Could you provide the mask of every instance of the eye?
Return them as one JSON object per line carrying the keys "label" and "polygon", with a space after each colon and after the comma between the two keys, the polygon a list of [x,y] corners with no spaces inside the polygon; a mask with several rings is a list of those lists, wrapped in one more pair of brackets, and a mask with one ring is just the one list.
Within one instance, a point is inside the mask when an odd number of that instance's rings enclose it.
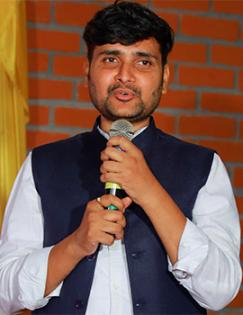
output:
{"label": "eye", "polygon": [[138,60],[138,65],[146,67],[148,67],[152,65],[152,62],[148,60],[140,60],[139,62]]}
{"label": "eye", "polygon": [[108,63],[116,63],[117,61],[115,57],[105,57],[104,59],[103,57],[103,62]]}

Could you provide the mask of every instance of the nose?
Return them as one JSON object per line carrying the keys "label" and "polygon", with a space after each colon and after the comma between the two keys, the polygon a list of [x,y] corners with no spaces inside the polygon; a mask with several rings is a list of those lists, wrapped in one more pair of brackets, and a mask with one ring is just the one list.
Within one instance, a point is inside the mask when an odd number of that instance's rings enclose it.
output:
{"label": "nose", "polygon": [[124,84],[133,82],[135,81],[134,70],[130,64],[123,63],[119,66],[117,74],[115,76],[115,81],[117,81]]}

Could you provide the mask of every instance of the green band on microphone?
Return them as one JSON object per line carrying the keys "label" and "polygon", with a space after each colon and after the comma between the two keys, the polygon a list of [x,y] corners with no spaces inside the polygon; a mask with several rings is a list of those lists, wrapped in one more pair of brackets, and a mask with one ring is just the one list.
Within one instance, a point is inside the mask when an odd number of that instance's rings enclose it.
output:
{"label": "green band on microphone", "polygon": [[119,209],[115,206],[111,204],[112,205],[110,205],[106,208],[109,210],[117,210]]}

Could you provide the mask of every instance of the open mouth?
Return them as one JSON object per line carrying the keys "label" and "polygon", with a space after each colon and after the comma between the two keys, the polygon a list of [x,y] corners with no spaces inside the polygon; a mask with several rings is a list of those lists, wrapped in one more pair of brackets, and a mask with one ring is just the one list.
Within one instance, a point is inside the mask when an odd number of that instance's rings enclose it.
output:
{"label": "open mouth", "polygon": [[129,89],[119,88],[118,88],[114,90],[113,95],[120,101],[126,102],[132,100],[135,96],[134,92]]}

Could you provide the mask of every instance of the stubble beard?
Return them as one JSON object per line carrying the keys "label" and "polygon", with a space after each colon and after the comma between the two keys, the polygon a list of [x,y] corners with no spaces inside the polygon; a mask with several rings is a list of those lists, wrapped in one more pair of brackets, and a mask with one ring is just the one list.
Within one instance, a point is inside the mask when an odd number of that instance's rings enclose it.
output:
{"label": "stubble beard", "polygon": [[146,120],[156,109],[159,105],[162,92],[163,80],[161,80],[159,87],[153,91],[151,101],[149,105],[150,106],[146,106],[141,97],[141,91],[131,86],[127,85],[124,87],[133,91],[133,92],[138,99],[137,103],[132,105],[134,108],[133,112],[126,115],[122,114],[121,116],[115,108],[110,100],[114,90],[117,88],[123,87],[119,84],[114,85],[108,88],[107,97],[102,101],[98,101],[97,96],[95,85],[90,82],[89,87],[90,95],[92,102],[97,110],[108,120],[113,121],[120,119],[125,119],[131,122],[138,122]]}

